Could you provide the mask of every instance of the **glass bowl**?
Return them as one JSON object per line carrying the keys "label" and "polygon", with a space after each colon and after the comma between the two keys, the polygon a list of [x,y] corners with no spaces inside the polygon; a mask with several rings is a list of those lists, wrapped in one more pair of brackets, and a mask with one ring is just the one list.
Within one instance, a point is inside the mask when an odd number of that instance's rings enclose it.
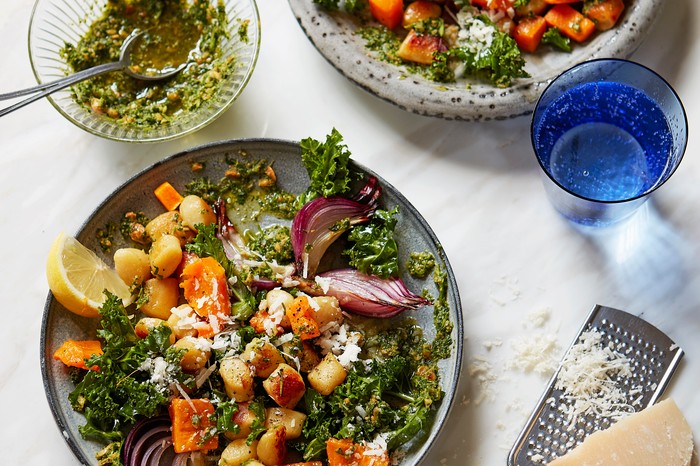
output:
{"label": "glass bowl", "polygon": [[[71,122],[90,133],[112,140],[128,142],[158,142],[182,136],[202,128],[223,113],[241,93],[252,75],[258,56],[260,44],[260,20],[255,0],[223,0],[228,20],[228,38],[224,39],[221,46],[223,53],[219,60],[226,60],[234,57],[236,65],[230,76],[222,80],[218,88],[211,98],[194,110],[179,113],[168,123],[160,126],[147,128],[120,122],[105,115],[98,114],[75,102],[73,94],[70,88],[55,92],[48,98],[52,105]],[[31,64],[36,78],[40,84],[52,81],[71,73],[71,68],[61,56],[60,51],[66,44],[76,44],[95,20],[101,17],[108,0],[37,0],[32,13],[29,30],[29,52]],[[239,35],[239,24],[247,21],[247,40],[242,40]]]}

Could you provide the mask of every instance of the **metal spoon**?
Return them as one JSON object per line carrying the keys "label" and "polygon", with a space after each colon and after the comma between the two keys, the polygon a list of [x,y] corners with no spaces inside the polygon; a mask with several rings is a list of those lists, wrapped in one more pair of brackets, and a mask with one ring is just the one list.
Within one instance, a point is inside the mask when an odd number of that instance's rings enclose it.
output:
{"label": "metal spoon", "polygon": [[176,67],[170,67],[160,70],[149,69],[147,74],[138,73],[131,62],[131,53],[139,38],[143,35],[143,31],[136,30],[125,39],[120,49],[120,57],[118,61],[95,66],[54,81],[29,88],[0,95],[0,101],[37,93],[31,97],[19,102],[0,111],[0,117],[12,112],[61,89],[82,81],[108,72],[120,70],[137,79],[147,81],[155,81],[168,78],[180,72],[187,63],[183,63]]}

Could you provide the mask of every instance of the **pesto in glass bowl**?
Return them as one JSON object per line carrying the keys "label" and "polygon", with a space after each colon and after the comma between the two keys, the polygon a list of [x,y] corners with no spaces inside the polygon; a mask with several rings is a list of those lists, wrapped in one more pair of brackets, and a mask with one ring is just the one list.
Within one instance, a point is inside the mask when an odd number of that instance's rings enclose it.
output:
{"label": "pesto in glass bowl", "polygon": [[134,79],[119,71],[94,78],[53,94],[48,99],[66,118],[86,131],[109,139],[128,142],[157,142],[185,135],[205,126],[225,111],[240,94],[251,76],[257,59],[260,43],[260,23],[256,3],[252,0],[37,0],[30,25],[29,50],[33,70],[39,83],[48,82],[77,71],[117,59],[122,41],[137,29],[146,31],[146,37],[134,55],[134,63],[143,67],[162,68],[187,62],[182,72],[164,81],[145,82]]}

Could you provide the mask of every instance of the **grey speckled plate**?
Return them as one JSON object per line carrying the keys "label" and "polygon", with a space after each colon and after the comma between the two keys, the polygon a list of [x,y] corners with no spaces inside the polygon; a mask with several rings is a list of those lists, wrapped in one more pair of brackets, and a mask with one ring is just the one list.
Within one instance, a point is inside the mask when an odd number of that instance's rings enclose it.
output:
{"label": "grey speckled plate", "polygon": [[[214,180],[221,179],[227,166],[224,159],[226,155],[273,161],[280,187],[294,193],[303,192],[308,185],[308,176],[301,163],[298,143],[274,140],[253,139],[220,142],[191,149],[157,163],[129,180],[97,207],[75,236],[85,245],[98,253],[108,263],[112,263],[111,256],[102,254],[96,240],[96,230],[111,222],[118,222],[124,212],[135,209],[141,210],[151,218],[164,210],[152,194],[154,189],[165,180],[170,181],[180,192],[184,192],[184,184],[196,177],[207,176]],[[450,315],[455,327],[452,336],[455,342],[451,357],[439,363],[445,397],[438,409],[433,423],[427,432],[414,441],[402,465],[417,465],[422,461],[444,424],[453,401],[458,381],[462,355],[463,330],[461,305],[456,282],[451,268],[434,233],[413,206],[393,187],[378,177],[383,190],[381,202],[386,209],[398,205],[400,210],[397,238],[401,249],[400,264],[405,266],[409,252],[428,250],[441,260],[448,274]],[[67,399],[73,385],[63,364],[53,359],[53,352],[68,338],[79,339],[94,338],[98,319],[82,318],[64,309],[49,293],[43,318],[41,342],[41,369],[48,401],[58,426],[72,451],[83,464],[96,465],[95,454],[101,446],[95,443],[83,440],[76,429],[85,422],[83,416],[74,412]],[[431,307],[413,312],[429,338],[435,335]],[[416,280],[403,273],[408,288],[419,292],[426,287],[436,297],[437,293],[432,279]],[[205,162],[205,171],[195,175],[191,170],[191,162]],[[372,172],[352,162],[353,170],[367,174]]]}
{"label": "grey speckled plate", "polygon": [[665,2],[661,0],[626,0],[627,7],[615,28],[597,35],[584,45],[576,44],[572,53],[557,52],[546,47],[536,54],[526,55],[526,70],[531,77],[516,80],[511,87],[503,89],[487,84],[462,79],[450,84],[436,83],[415,75],[411,75],[401,68],[373,58],[366,49],[362,38],[354,34],[357,25],[352,16],[342,12],[330,12],[308,0],[288,0],[291,8],[303,30],[320,53],[341,73],[360,87],[375,95],[408,111],[418,114],[449,119],[473,121],[511,118],[531,113],[540,94],[552,79],[575,64],[594,58],[627,58],[635,51],[659,14],[660,9]]}

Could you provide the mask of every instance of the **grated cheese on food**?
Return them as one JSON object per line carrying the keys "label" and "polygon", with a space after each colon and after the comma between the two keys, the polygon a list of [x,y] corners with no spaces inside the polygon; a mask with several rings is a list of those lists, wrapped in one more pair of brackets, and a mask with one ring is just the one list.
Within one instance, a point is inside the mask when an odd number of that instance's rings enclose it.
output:
{"label": "grated cheese on food", "polygon": [[492,44],[496,31],[495,27],[486,23],[474,15],[471,9],[466,8],[457,13],[457,20],[460,27],[457,41],[459,46],[463,47],[478,58],[482,55],[488,52]]}
{"label": "grated cheese on food", "polygon": [[321,352],[324,356],[330,352],[334,354],[340,363],[344,368],[348,369],[357,361],[362,350],[360,346],[362,335],[358,332],[351,331],[345,323],[339,324],[336,322],[332,322],[321,329],[321,334],[316,341],[317,345],[321,348]]}
{"label": "grated cheese on food", "polygon": [[327,294],[330,287],[331,281],[331,279],[326,277],[322,277],[317,275],[315,278],[315,283],[319,285],[319,286],[323,292],[324,295]]}

